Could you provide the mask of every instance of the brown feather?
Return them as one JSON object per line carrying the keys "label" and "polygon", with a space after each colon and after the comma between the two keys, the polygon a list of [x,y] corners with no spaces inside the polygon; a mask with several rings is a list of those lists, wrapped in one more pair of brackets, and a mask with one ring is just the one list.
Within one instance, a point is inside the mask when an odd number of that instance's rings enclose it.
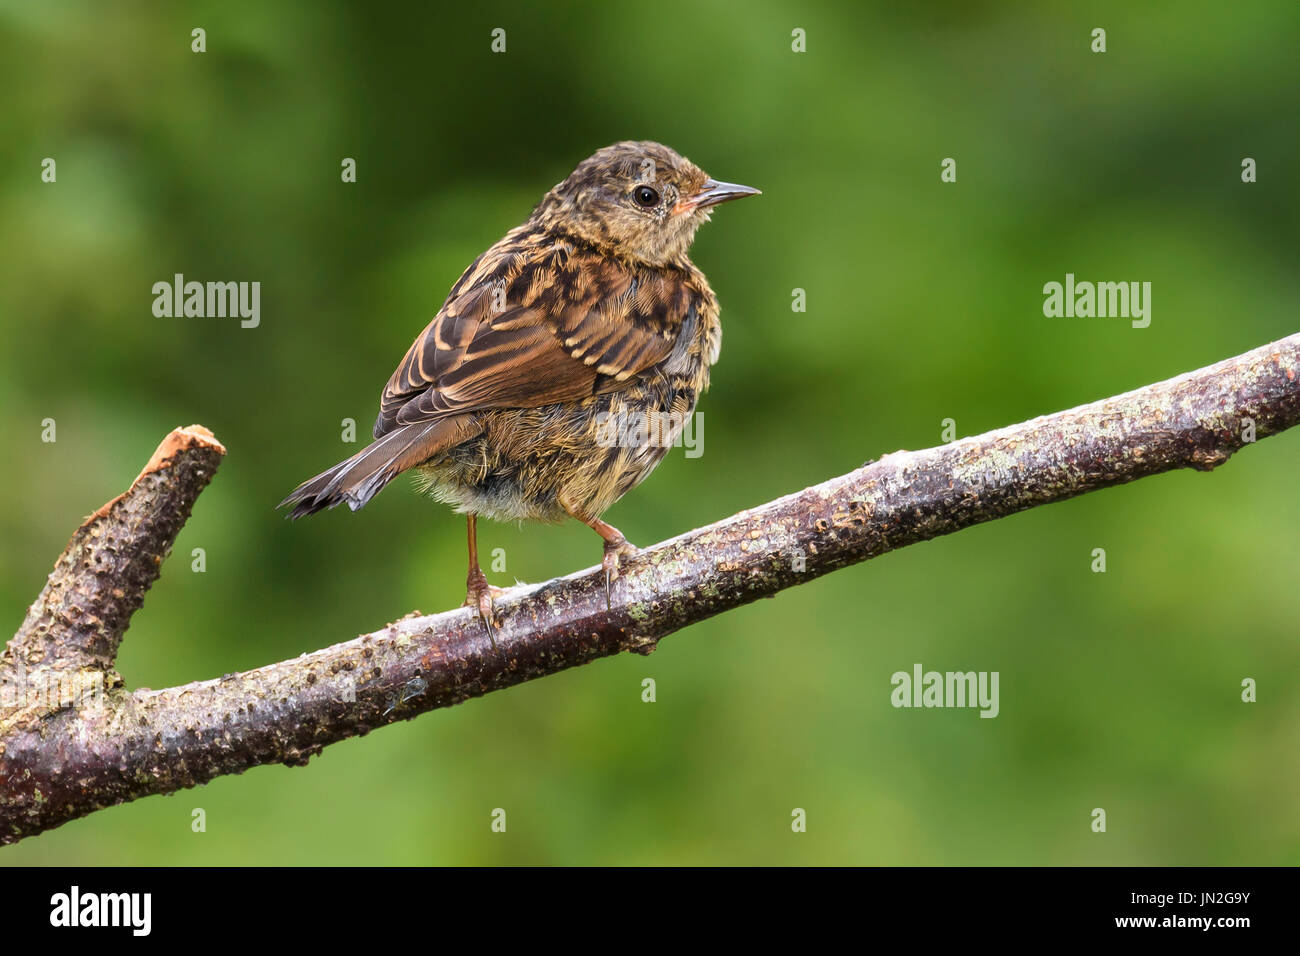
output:
{"label": "brown feather", "polygon": [[470,416],[455,416],[393,430],[351,457],[301,484],[278,505],[296,505],[289,516],[294,519],[346,503],[353,512],[362,507],[394,477],[450,447],[475,437],[482,429]]}

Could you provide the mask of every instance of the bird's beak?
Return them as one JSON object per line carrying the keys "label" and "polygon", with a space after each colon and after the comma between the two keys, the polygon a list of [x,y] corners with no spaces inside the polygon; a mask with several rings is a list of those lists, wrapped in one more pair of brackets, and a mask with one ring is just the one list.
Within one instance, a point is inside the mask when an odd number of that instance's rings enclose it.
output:
{"label": "bird's beak", "polygon": [[680,205],[689,209],[714,206],[721,203],[753,195],[762,194],[760,190],[744,185],[722,182],[711,179],[707,179],[699,191],[688,199],[682,201]]}

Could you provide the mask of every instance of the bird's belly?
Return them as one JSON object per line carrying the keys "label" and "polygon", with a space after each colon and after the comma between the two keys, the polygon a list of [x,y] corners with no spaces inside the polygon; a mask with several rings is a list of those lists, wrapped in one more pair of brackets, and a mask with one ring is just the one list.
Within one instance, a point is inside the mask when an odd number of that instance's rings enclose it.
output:
{"label": "bird's belly", "polygon": [[420,481],[434,498],[452,505],[458,510],[507,521],[561,521],[573,511],[587,518],[597,517],[650,474],[676,440],[694,406],[694,395],[651,385],[640,385],[574,403],[527,409],[496,409],[479,415],[484,432],[419,467]]}

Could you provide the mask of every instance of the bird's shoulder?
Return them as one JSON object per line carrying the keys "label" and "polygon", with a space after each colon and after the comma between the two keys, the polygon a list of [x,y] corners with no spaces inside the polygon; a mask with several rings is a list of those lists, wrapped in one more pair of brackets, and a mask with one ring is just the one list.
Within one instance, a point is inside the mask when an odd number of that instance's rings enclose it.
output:
{"label": "bird's shoulder", "polygon": [[384,388],[375,437],[395,427],[457,413],[504,407],[531,407],[579,399],[629,383],[669,357],[683,332],[691,333],[704,315],[716,322],[717,304],[703,276],[689,261],[668,266],[649,267],[612,256],[578,238],[527,223],[511,231],[470,265],[455,283],[436,317],[414,342]]}

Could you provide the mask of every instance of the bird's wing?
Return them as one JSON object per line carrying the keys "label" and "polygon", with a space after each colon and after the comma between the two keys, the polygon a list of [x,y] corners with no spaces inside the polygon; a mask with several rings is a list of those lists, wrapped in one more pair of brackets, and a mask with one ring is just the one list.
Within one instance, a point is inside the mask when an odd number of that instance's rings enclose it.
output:
{"label": "bird's wing", "polygon": [[550,235],[520,228],[482,256],[457,282],[436,318],[417,338],[385,387],[375,428],[376,438],[398,427],[484,409],[532,407],[575,400],[615,388],[668,357],[691,311],[693,295],[682,273],[670,270],[633,270],[590,249]]}

